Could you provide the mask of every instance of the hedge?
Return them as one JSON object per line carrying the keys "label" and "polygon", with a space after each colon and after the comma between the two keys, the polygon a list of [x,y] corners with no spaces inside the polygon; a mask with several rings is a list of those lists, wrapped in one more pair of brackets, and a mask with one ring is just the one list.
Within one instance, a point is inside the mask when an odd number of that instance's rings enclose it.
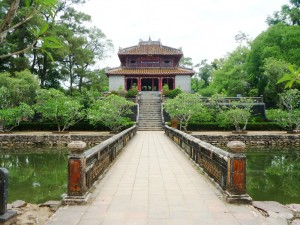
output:
{"label": "hedge", "polygon": [[[219,124],[215,122],[202,122],[204,123],[200,123],[194,124],[196,123],[190,123],[188,126],[188,130],[195,131],[230,131],[235,130],[234,126],[231,126],[227,128],[221,127],[219,127]],[[251,122],[247,124],[247,129],[245,130],[252,131],[265,131],[282,130],[276,123],[272,122]]]}
{"label": "hedge", "polygon": [[[57,125],[53,123],[39,122],[21,122],[19,126],[14,129],[14,131],[57,131]],[[72,126],[67,129],[67,131],[109,131],[109,128],[100,123],[99,123],[94,126],[85,121],[81,121]],[[128,122],[124,128],[122,129],[126,129],[130,127],[135,123],[133,122]]]}

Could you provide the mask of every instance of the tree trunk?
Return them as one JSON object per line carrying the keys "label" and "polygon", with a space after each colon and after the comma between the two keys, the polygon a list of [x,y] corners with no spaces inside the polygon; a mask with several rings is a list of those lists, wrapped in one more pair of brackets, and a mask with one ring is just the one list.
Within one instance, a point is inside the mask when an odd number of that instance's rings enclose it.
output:
{"label": "tree trunk", "polygon": [[21,0],[14,0],[11,5],[9,10],[6,15],[1,25],[0,26],[0,43],[2,43],[5,39],[6,37],[12,22],[16,14],[19,7],[20,1]]}

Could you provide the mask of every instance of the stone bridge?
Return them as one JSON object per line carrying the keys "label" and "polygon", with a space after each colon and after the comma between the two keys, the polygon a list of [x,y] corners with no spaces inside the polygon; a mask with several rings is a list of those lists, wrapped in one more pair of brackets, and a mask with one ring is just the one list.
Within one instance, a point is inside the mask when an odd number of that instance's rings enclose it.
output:
{"label": "stone bridge", "polygon": [[[265,217],[250,204],[243,204],[229,203],[224,195],[228,197],[228,192],[234,195],[236,190],[230,188],[230,178],[223,187],[204,170],[199,168],[188,156],[195,159],[197,152],[192,146],[190,154],[186,150],[182,150],[173,140],[185,148],[188,141],[184,141],[180,135],[177,137],[167,132],[167,136],[163,131],[137,131],[133,129],[126,137],[125,132],[111,141],[107,140],[102,146],[87,151],[80,155],[75,155],[68,157],[72,164],[76,160],[81,163],[81,168],[69,165],[69,182],[67,203],[86,203],[78,205],[63,205],[50,219],[46,225],[112,225],[116,224],[161,225],[197,225],[201,224],[210,225],[227,225],[282,224],[287,224],[287,220],[282,218]],[[93,184],[89,183],[92,176],[91,168],[96,165],[99,170],[98,160],[105,162],[116,157],[109,169],[101,175],[101,179]],[[236,195],[243,198],[247,195],[242,192]],[[126,144],[125,148],[121,151],[122,145]],[[73,177],[76,171],[81,173]],[[228,161],[229,156],[223,158]],[[235,171],[228,171],[229,175]],[[215,153],[210,156],[215,158]]]}

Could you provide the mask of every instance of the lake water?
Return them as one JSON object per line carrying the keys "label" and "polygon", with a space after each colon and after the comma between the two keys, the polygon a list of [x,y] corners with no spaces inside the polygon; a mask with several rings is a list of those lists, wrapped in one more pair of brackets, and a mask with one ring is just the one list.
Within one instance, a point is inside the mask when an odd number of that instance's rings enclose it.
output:
{"label": "lake water", "polygon": [[[30,151],[26,149],[8,150],[0,150],[0,166],[8,169],[9,173],[9,202],[20,199],[32,203],[42,203],[48,200],[60,200],[62,195],[67,192],[67,150],[49,149],[35,149]],[[292,203],[300,203],[300,150],[284,150],[274,149],[266,150],[253,149],[247,151],[247,193],[255,200],[264,201],[262,200],[277,201],[283,204]]]}
{"label": "lake water", "polygon": [[36,149],[32,150],[24,149],[9,150],[5,149],[0,149],[0,166],[6,168],[9,172],[9,191],[8,202],[12,202],[20,199],[32,203],[42,203],[48,200],[60,200],[63,193],[66,193],[67,187],[67,150],[49,149]]}
{"label": "lake water", "polygon": [[300,203],[300,149],[272,149],[266,150],[252,149],[247,152],[247,192],[254,200],[263,201],[276,201],[283,204],[294,203]]}

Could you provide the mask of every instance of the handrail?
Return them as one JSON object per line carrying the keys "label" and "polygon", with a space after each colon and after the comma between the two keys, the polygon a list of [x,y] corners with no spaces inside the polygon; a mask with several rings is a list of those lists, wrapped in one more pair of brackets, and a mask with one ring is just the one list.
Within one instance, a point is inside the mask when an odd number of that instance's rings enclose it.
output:
{"label": "handrail", "polygon": [[90,197],[89,191],[93,186],[95,182],[99,179],[111,164],[117,156],[129,141],[129,140],[133,138],[136,133],[137,129],[137,125],[135,125],[117,134],[97,145],[81,153],[71,153],[68,158],[68,196],[64,200],[64,204],[83,204],[88,202]]}
{"label": "handrail", "polygon": [[189,155],[190,158],[203,169],[206,174],[215,181],[215,182],[224,192],[225,199],[229,202],[234,202],[247,203],[253,201],[250,197],[246,192],[246,157],[244,154],[236,153],[230,153],[203,141],[183,132],[168,126],[164,127],[166,135],[170,138]]}

